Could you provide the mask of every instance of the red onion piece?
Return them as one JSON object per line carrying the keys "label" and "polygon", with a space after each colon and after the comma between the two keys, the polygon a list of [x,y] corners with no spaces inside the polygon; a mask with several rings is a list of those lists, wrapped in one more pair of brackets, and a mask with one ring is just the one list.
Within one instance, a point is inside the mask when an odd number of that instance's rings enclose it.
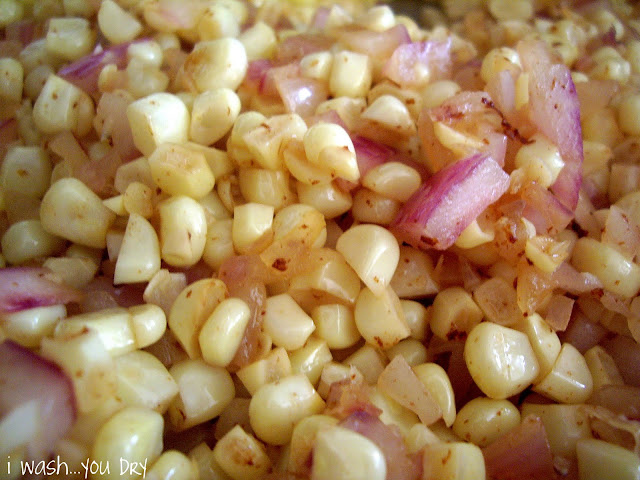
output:
{"label": "red onion piece", "polygon": [[503,480],[553,480],[558,478],[553,466],[553,459],[544,427],[540,419],[532,414],[523,419],[519,426],[499,438],[491,444],[483,449],[483,454],[485,458],[487,477]]}
{"label": "red onion piece", "polygon": [[343,420],[356,412],[363,412],[376,417],[380,415],[382,411],[370,402],[370,387],[361,381],[357,381],[352,379],[347,379],[335,382],[330,385],[328,395],[326,399],[326,408],[324,414]]}
{"label": "red onion piece", "polygon": [[7,151],[11,143],[18,140],[18,122],[13,118],[1,121],[0,122],[0,158],[3,158]]}
{"label": "red onion piece", "polygon": [[127,161],[135,158],[140,155],[134,144],[131,129],[126,114],[126,110],[129,104],[134,100],[132,96],[122,90],[117,92],[106,92],[101,96],[96,109],[96,116],[93,123],[100,122],[101,126],[100,132],[102,139],[109,139],[115,150],[123,161]]}
{"label": "red onion piece", "polygon": [[65,435],[74,423],[76,416],[76,402],[72,382],[63,372],[60,367],[12,341],[7,340],[0,344],[0,412],[0,416],[5,416],[17,407],[31,401],[36,401],[39,405],[41,427],[37,436],[28,445],[28,458],[35,460],[46,459],[52,452],[57,441]]}
{"label": "red onion piece", "polygon": [[563,64],[553,63],[544,43],[536,41],[523,41],[517,46],[525,71],[529,72],[529,109],[530,119],[539,130],[557,146],[565,164],[551,190],[565,206],[572,210],[576,208],[582,177],[583,148],[580,118],[580,105],[570,70]]}
{"label": "red onion piece", "polygon": [[[446,77],[449,73],[451,66],[451,40],[444,41],[433,41],[404,43],[397,47],[385,64],[381,73],[404,88],[421,87],[428,81],[433,81]],[[428,70],[428,74],[425,78],[424,69]]]}
{"label": "red onion piece", "polygon": [[313,115],[320,104],[328,98],[328,89],[325,83],[317,80],[303,77],[287,78],[276,80],[276,88],[288,112],[296,113],[303,117],[307,117]]}
{"label": "red onion piece", "polygon": [[604,341],[602,345],[613,358],[626,384],[638,387],[640,387],[640,345],[631,338],[620,335]]}
{"label": "red onion piece", "polygon": [[8,267],[0,270],[0,313],[9,313],[37,307],[42,307],[73,302],[78,302],[83,298],[83,294],[79,291],[62,283],[56,275],[46,268],[28,267]]}
{"label": "red onion piece", "polygon": [[525,202],[525,207],[523,211],[523,216],[533,223],[536,228],[536,231],[545,234],[554,235],[567,227],[575,215],[548,190],[535,183],[527,184],[522,190],[521,193],[522,198]]}
{"label": "red onion piece", "polygon": [[333,43],[330,38],[319,34],[301,34],[288,37],[279,44],[275,57],[277,64],[284,64],[298,61],[306,55],[320,51],[329,50]]}
{"label": "red onion piece", "polygon": [[399,239],[417,248],[425,249],[432,248],[443,250],[451,246],[463,230],[486,208],[500,197],[509,187],[509,177],[492,157],[481,154],[476,154],[442,169],[424,183],[420,188],[403,206],[389,227]]}
{"label": "red onion piece", "polygon": [[5,27],[5,40],[16,40],[24,47],[26,46],[34,40],[38,32],[39,25],[32,19],[25,19],[11,23]]}
{"label": "red onion piece", "polygon": [[356,28],[348,27],[337,33],[338,40],[351,50],[368,55],[374,59],[385,59],[389,58],[397,47],[403,44],[410,43],[411,39],[407,30],[404,25],[399,24],[382,32],[376,32],[363,28]]}

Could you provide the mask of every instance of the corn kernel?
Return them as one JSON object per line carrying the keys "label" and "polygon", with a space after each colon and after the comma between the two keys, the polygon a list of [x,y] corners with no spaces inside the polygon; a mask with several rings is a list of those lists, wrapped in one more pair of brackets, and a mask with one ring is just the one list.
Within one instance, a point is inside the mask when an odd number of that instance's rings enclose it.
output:
{"label": "corn kernel", "polygon": [[439,442],[441,443],[430,444],[426,446],[423,455],[423,478],[448,478],[458,480],[469,480],[486,478],[485,466],[483,454],[479,447],[470,443],[456,442],[449,443]]}
{"label": "corn kernel", "polygon": [[372,80],[372,63],[370,59],[367,55],[357,53],[349,51],[335,53],[329,80],[329,91],[333,97],[338,97],[342,96],[351,97],[365,97],[371,86]]}
{"label": "corn kernel", "polygon": [[520,424],[520,412],[509,400],[498,400],[479,397],[470,401],[461,408],[453,425],[453,431],[459,437],[480,447],[485,447]]}
{"label": "corn kernel", "polygon": [[247,56],[244,46],[238,39],[226,37],[213,40],[207,40],[198,42],[183,64],[181,71],[184,85],[192,92],[202,92],[218,88],[228,88],[235,91],[244,78],[248,65]]}
{"label": "corn kernel", "polygon": [[21,102],[24,80],[24,70],[22,64],[18,61],[12,58],[0,58],[0,98],[2,98],[8,102]]}
{"label": "corn kernel", "polygon": [[105,0],[100,5],[97,17],[99,27],[104,36],[112,43],[116,44],[123,43],[130,41],[139,35],[142,30],[142,25],[135,17],[125,10],[112,0]]}
{"label": "corn kernel", "polygon": [[581,439],[576,443],[576,448],[578,463],[578,468],[581,480],[593,480],[605,478],[615,478],[621,480],[630,480],[637,477],[640,470],[640,461],[634,453],[620,446],[597,439]]}
{"label": "corn kernel", "polygon": [[238,38],[245,48],[248,61],[264,58],[271,58],[277,46],[277,37],[273,27],[262,21],[256,21],[253,25],[242,32]]}
{"label": "corn kernel", "polygon": [[550,372],[538,383],[534,385],[533,390],[556,401],[564,403],[583,403],[588,399],[593,390],[593,379],[583,356],[573,345],[565,342]]}
{"label": "corn kernel", "polygon": [[461,287],[455,286],[440,291],[436,296],[434,300],[431,314],[430,327],[434,335],[444,340],[449,340],[461,337],[465,338],[474,327],[480,323],[483,318],[483,312],[474,301],[471,295]]}
{"label": "corn kernel", "polygon": [[142,216],[132,213],[129,217],[116,262],[114,276],[114,284],[131,283],[148,281],[160,270],[160,247],[157,235],[152,225]]}
{"label": "corn kernel", "polygon": [[456,408],[454,392],[449,377],[443,368],[435,363],[422,363],[413,367],[414,372],[418,378],[424,385],[427,390],[439,405],[442,412],[442,418],[447,427],[453,425],[456,418]]}
{"label": "corn kernel", "polygon": [[148,159],[149,166],[153,180],[162,190],[171,195],[186,195],[196,199],[202,198],[211,191],[215,183],[215,178],[203,154],[180,145],[171,143],[163,143],[155,149]]}
{"label": "corn kernel", "polygon": [[225,367],[232,361],[237,349],[240,345],[251,314],[249,307],[243,300],[236,298],[230,298],[224,300],[216,307],[202,327],[199,336],[199,342],[204,360],[211,365]]}
{"label": "corn kernel", "polygon": [[356,325],[363,338],[370,344],[382,349],[386,349],[395,345],[403,339],[409,337],[411,332],[404,318],[404,314],[398,298],[391,288],[388,287],[377,296],[368,288],[364,288],[360,293],[356,301],[354,313]]}
{"label": "corn kernel", "polygon": [[241,104],[239,97],[234,91],[228,88],[219,88],[212,90],[208,90],[198,95],[194,101],[191,114],[190,133],[190,138],[196,142],[205,145],[210,145],[221,139],[232,127],[240,112]]}
{"label": "corn kernel", "polygon": [[12,224],[5,232],[0,241],[2,252],[7,262],[11,264],[16,265],[40,258],[52,255],[60,251],[64,247],[64,243],[63,239],[46,231],[39,220],[23,220]]}
{"label": "corn kernel", "polygon": [[91,29],[90,23],[87,19],[75,17],[70,17],[66,18],[54,18],[50,19],[46,35],[46,47],[48,51],[67,60],[76,60],[90,53],[94,45],[95,37],[95,33]]}
{"label": "corn kernel", "polygon": [[312,320],[288,294],[281,294],[267,298],[264,311],[263,327],[266,333],[271,336],[275,345],[282,347],[288,350],[294,350],[302,347],[316,327]]}
{"label": "corn kernel", "polygon": [[237,375],[249,393],[253,395],[262,385],[273,382],[291,375],[292,369],[288,354],[284,348],[278,347],[272,350],[264,357],[238,370]]}
{"label": "corn kernel", "polygon": [[273,225],[274,207],[257,203],[248,203],[234,208],[234,214],[232,230],[232,237],[234,248],[240,253],[258,253],[266,247],[271,242],[273,234]]}
{"label": "corn kernel", "polygon": [[158,206],[158,211],[160,219],[160,243],[162,259],[170,265],[175,266],[191,266],[197,263],[202,256],[206,240],[207,225],[203,207],[196,201],[189,197],[181,195],[172,197],[161,202]]}

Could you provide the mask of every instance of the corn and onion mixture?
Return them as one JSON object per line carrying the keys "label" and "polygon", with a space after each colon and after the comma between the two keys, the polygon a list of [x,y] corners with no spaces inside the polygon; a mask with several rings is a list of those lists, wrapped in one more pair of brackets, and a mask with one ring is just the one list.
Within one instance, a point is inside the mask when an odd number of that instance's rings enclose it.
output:
{"label": "corn and onion mixture", "polygon": [[640,7],[624,0],[442,0],[438,5],[414,2],[412,17],[373,2],[293,0],[0,0],[0,477],[20,479],[26,464],[37,469],[24,478],[194,480],[459,480],[640,479]]}

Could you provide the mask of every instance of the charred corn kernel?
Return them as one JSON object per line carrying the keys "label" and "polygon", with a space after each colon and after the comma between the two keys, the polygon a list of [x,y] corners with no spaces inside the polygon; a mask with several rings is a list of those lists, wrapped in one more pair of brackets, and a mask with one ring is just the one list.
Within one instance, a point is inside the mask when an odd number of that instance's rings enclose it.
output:
{"label": "charred corn kernel", "polygon": [[382,372],[388,362],[388,360],[384,353],[369,344],[365,344],[353,353],[343,361],[343,364],[356,368],[358,372],[362,375],[367,383],[371,385],[375,385],[379,376]]}
{"label": "charred corn kernel", "polygon": [[16,312],[3,314],[3,330],[8,338],[26,347],[31,348],[38,347],[43,337],[52,335],[58,322],[66,317],[67,313],[65,305],[53,305],[51,306],[30,308]]}
{"label": "charred corn kernel", "polygon": [[516,155],[515,159],[516,167],[524,169],[529,180],[534,181],[546,188],[552,185],[556,180],[558,175],[564,166],[564,162],[556,146],[540,134],[536,134],[531,138],[531,142],[521,147]]}
{"label": "charred corn kernel", "polygon": [[71,131],[79,136],[83,136],[91,130],[94,113],[93,103],[89,96],[79,88],[56,75],[50,75],[35,102],[33,109],[33,119],[37,128],[43,133],[52,134],[67,130]]}
{"label": "charred corn kernel", "polygon": [[300,64],[302,74],[306,77],[317,79],[326,82],[328,82],[330,76],[333,59],[332,53],[325,51],[321,51],[308,54],[301,59]]}
{"label": "charred corn kernel", "polygon": [[304,134],[303,140],[304,148],[308,161],[323,168],[328,170],[337,176],[350,181],[357,181],[360,176],[356,159],[353,143],[349,135],[344,128],[336,124],[323,122],[319,122],[310,127]]}
{"label": "charred corn kernel", "polygon": [[258,112],[252,111],[248,111],[239,114],[232,128],[227,141],[227,151],[230,157],[240,166],[252,166],[253,159],[253,155],[248,149],[247,144],[244,139],[244,135],[250,132],[267,120],[265,116]]}
{"label": "charred corn kernel", "polygon": [[206,278],[192,283],[182,290],[173,303],[168,320],[169,327],[190,358],[199,358],[201,354],[198,338],[202,327],[216,307],[228,296],[226,285],[220,279]]}
{"label": "charred corn kernel", "polygon": [[400,202],[384,196],[365,188],[359,188],[353,197],[352,214],[355,220],[362,223],[374,223],[380,225],[389,225],[396,216],[401,206]]}
{"label": "charred corn kernel", "polygon": [[146,185],[140,182],[132,182],[127,188],[122,196],[122,203],[126,213],[131,214],[135,213],[145,218],[151,217],[153,213],[153,207],[154,193],[152,189]]}
{"label": "charred corn kernel", "polygon": [[461,248],[468,249],[493,241],[495,237],[495,233],[493,229],[488,230],[478,223],[477,219],[474,219],[461,233],[455,241],[455,245]]}
{"label": "charred corn kernel", "polygon": [[321,415],[312,415],[301,420],[293,429],[290,445],[290,453],[287,465],[287,471],[299,475],[306,475],[309,470],[308,460],[313,451],[317,434],[334,426],[339,422],[335,417],[319,414]]}
{"label": "charred corn kernel", "polygon": [[327,429],[319,431],[316,435],[316,441],[313,450],[313,463],[311,475],[312,480],[330,480],[338,478],[348,478],[352,480],[382,480],[386,478],[387,468],[385,457],[379,447],[365,436],[348,429],[337,426],[333,426]]}
{"label": "charred corn kernel", "polygon": [[[125,462],[128,466],[134,463],[138,466],[153,462],[162,454],[164,421],[159,413],[145,408],[135,407],[127,407],[112,416],[98,431],[91,453],[91,460],[105,464],[119,465]],[[109,469],[110,473],[105,473],[104,478],[112,479],[121,478],[133,479],[138,477],[137,473],[133,473],[128,469],[122,474],[119,468]]]}
{"label": "charred corn kernel", "polygon": [[146,472],[145,478],[152,480],[190,480],[198,477],[198,472],[196,464],[192,461],[183,453],[176,450],[166,450],[160,456]]}
{"label": "charred corn kernel", "polygon": [[355,321],[359,332],[368,343],[382,349],[388,349],[410,335],[410,330],[404,318],[404,314],[398,298],[392,288],[388,287],[378,295],[374,294],[369,288],[363,288],[357,298],[354,311]]}
{"label": "charred corn kernel", "polygon": [[536,383],[544,378],[551,370],[561,350],[561,344],[558,336],[539,314],[535,313],[526,316],[516,328],[526,334],[537,358],[540,369],[538,376],[533,382]]}
{"label": "charred corn kernel", "polygon": [[339,304],[328,304],[315,307],[311,312],[311,316],[316,326],[316,333],[324,340],[331,349],[339,349],[346,348],[355,344],[360,338],[360,334],[356,326],[352,308]]}
{"label": "charred corn kernel", "polygon": [[163,143],[157,147],[149,157],[148,162],[152,177],[156,185],[170,195],[185,195],[197,199],[204,197],[211,191],[215,183],[215,178],[203,154],[178,144],[170,143]]}
{"label": "charred corn kernel", "polygon": [[249,203],[234,207],[232,231],[232,239],[235,250],[241,253],[247,253],[258,247],[258,252],[268,245],[273,235],[273,228],[274,207],[257,203]]}
{"label": "charred corn kernel", "polygon": [[380,295],[386,290],[393,276],[399,261],[399,249],[398,242],[389,231],[380,226],[363,224],[352,227],[340,236],[335,249],[342,254],[347,262],[356,272],[360,278],[375,295]]}
{"label": "charred corn kernel", "polygon": [[154,355],[142,350],[137,350],[118,356],[115,360],[115,367],[118,398],[127,406],[144,407],[162,414],[168,409],[169,405],[178,392],[178,387],[175,381],[166,368]]}
{"label": "charred corn kernel", "polygon": [[244,46],[238,39],[228,37],[212,40],[199,41],[185,60],[181,70],[183,77],[183,83],[189,91],[202,92],[218,88],[227,88],[234,90],[238,87],[244,78],[248,65],[247,56]]}
{"label": "charred corn kernel", "polygon": [[449,340],[462,337],[465,338],[474,327],[480,323],[483,318],[482,310],[478,306],[471,295],[461,287],[455,286],[440,291],[436,296],[434,300],[431,314],[430,327],[434,335],[444,340]]}
{"label": "charred corn kernel", "polygon": [[283,160],[281,151],[285,141],[293,138],[302,139],[307,131],[306,123],[298,114],[290,113],[286,114],[275,115],[256,124],[254,123],[261,117],[255,116],[244,118],[242,128],[248,128],[243,135],[241,130],[237,133],[242,136],[242,142],[253,159],[258,165],[264,168],[275,170],[281,169]]}
{"label": "charred corn kernel", "polygon": [[98,25],[102,33],[110,42],[115,44],[129,42],[139,35],[142,30],[142,25],[133,15],[125,10],[112,0],[106,0],[100,4],[100,8],[97,15]]}
{"label": "charred corn kernel", "polygon": [[40,219],[45,230],[55,235],[89,247],[102,248],[106,247],[106,235],[107,231],[115,219],[115,214],[102,204],[101,199],[82,182],[74,178],[63,178],[54,183],[43,197],[40,209]]}
{"label": "charred corn kernel", "polygon": [[199,343],[204,361],[215,366],[225,367],[231,362],[243,338],[245,329],[249,321],[251,313],[248,304],[239,298],[230,298],[222,301],[214,310],[203,325],[199,335]]}
{"label": "charred corn kernel", "polygon": [[593,390],[593,378],[586,362],[582,354],[570,343],[563,344],[559,354],[551,370],[541,381],[534,385],[534,391],[554,400],[563,403],[573,403],[571,404],[584,403],[589,397]]}
{"label": "charred corn kernel", "polygon": [[584,357],[592,377],[593,381],[593,392],[606,385],[623,385],[624,381],[613,359],[602,346],[596,345],[585,352]]}
{"label": "charred corn kernel", "polygon": [[433,262],[428,254],[408,246],[400,246],[400,255],[398,264],[390,283],[390,285],[396,292],[400,298],[419,298],[434,295],[438,292],[439,288],[435,279]]}
{"label": "charred corn kernel", "polygon": [[0,243],[4,257],[8,263],[16,265],[24,263],[28,261],[52,255],[63,249],[64,245],[63,239],[46,231],[39,220],[23,220],[11,225],[6,231],[2,237]]}
{"label": "charred corn kernel", "polygon": [[265,332],[271,336],[275,345],[291,351],[302,347],[316,327],[313,321],[295,301],[289,294],[281,294],[267,298],[264,309],[263,326]]}
{"label": "charred corn kernel", "polygon": [[240,425],[237,425],[217,442],[213,450],[213,457],[224,472],[233,480],[246,480],[259,479],[272,470],[272,463],[263,444],[257,440],[254,436],[247,433]]}
{"label": "charred corn kernel", "polygon": [[124,194],[128,186],[135,181],[143,184],[150,188],[155,188],[155,186],[147,158],[141,156],[140,158],[133,160],[122,165],[117,169],[114,181],[114,187],[119,193]]}
{"label": "charred corn kernel", "polygon": [[116,262],[114,276],[114,284],[132,283],[148,281],[159,271],[161,262],[159,241],[156,232],[151,224],[143,217],[133,212],[129,217]]}
{"label": "charred corn kernel", "polygon": [[271,58],[277,46],[277,38],[276,33],[272,27],[263,21],[257,21],[251,26],[243,31],[238,38],[245,48],[248,61],[264,58]]}
{"label": "charred corn kernel", "polygon": [[271,170],[259,168],[241,168],[238,175],[238,179],[240,190],[244,198],[249,202],[273,206],[274,210],[279,210],[286,205],[294,201],[295,195],[290,188],[289,173],[283,170]]}
{"label": "charred corn kernel", "polygon": [[91,25],[87,19],[75,17],[69,17],[65,18],[53,18],[49,20],[46,36],[46,47],[48,51],[67,60],[72,61],[90,53],[94,45],[95,37],[95,32],[91,30]]}
{"label": "charred corn kernel", "polygon": [[544,404],[537,404],[525,402],[521,408],[521,414],[522,418],[532,414],[538,416],[542,421],[545,428],[546,434],[552,453],[559,456],[570,459],[575,459],[576,455],[576,445],[577,441],[583,438],[590,438],[592,434],[589,419],[587,414],[580,405]]}
{"label": "charred corn kernel", "polygon": [[135,146],[146,156],[151,155],[159,144],[170,142],[179,144],[187,141],[190,121],[189,112],[185,104],[175,95],[164,92],[157,92],[133,102],[126,108],[127,116],[132,133]]}
{"label": "charred corn kernel", "polygon": [[454,392],[449,378],[444,369],[436,363],[422,363],[413,367],[413,371],[431,395],[439,405],[442,412],[442,417],[447,427],[452,426],[456,418],[456,408]]}
{"label": "charred corn kernel", "polygon": [[207,236],[202,258],[205,263],[217,271],[224,261],[235,253],[232,237],[233,219],[225,219],[216,221],[208,226],[207,231]]}
{"label": "charred corn kernel", "polygon": [[265,384],[256,391],[251,400],[249,411],[251,426],[258,438],[272,445],[283,445],[289,442],[296,423],[307,416],[320,413],[324,408],[324,402],[315,390],[305,374],[295,374],[272,383]]}
{"label": "charred corn kernel", "polygon": [[385,94],[378,97],[362,112],[361,118],[371,121],[375,124],[399,134],[409,136],[416,133],[416,126],[406,105],[399,99],[392,95]]}
{"label": "charred corn kernel", "polygon": [[422,89],[421,94],[423,105],[426,108],[433,108],[441,105],[444,101],[460,92],[461,88],[458,84],[450,80],[439,80],[428,84]]}
{"label": "charred corn kernel", "polygon": [[249,393],[253,396],[262,385],[273,382],[291,375],[292,369],[288,354],[284,348],[278,347],[270,351],[265,357],[254,362],[238,370],[237,375]]}
{"label": "charred corn kernel", "polygon": [[368,55],[357,53],[350,51],[342,51],[335,54],[329,79],[329,91],[333,97],[347,96],[348,97],[365,97],[371,86],[372,80],[372,63]]}
{"label": "charred corn kernel", "polygon": [[387,162],[370,170],[362,180],[362,185],[375,192],[403,203],[409,199],[421,184],[421,178],[419,173],[413,168],[402,163],[396,162]]}
{"label": "charred corn kernel", "polygon": [[482,322],[474,327],[470,332],[465,343],[464,357],[468,370],[478,387],[489,397],[495,399],[504,399],[521,392],[531,384],[534,379],[538,376],[540,369],[537,359],[526,334],[512,329],[488,322]]}
{"label": "charred corn kernel", "polygon": [[202,256],[206,240],[207,225],[203,207],[196,201],[189,197],[181,195],[172,197],[161,202],[158,206],[158,211],[160,219],[160,243],[162,259],[170,265],[184,267],[193,265],[199,261]]}
{"label": "charred corn kernel", "polygon": [[22,94],[24,81],[24,70],[21,63],[17,60],[12,58],[0,58],[0,98],[2,98],[8,102],[20,102],[22,98]]}
{"label": "charred corn kernel", "polygon": [[218,141],[230,130],[239,114],[241,107],[241,103],[237,94],[232,90],[228,88],[219,88],[202,92],[195,98],[191,112],[190,133],[190,138],[196,142],[205,145],[210,145]]}
{"label": "charred corn kernel", "polygon": [[197,31],[201,40],[212,40],[225,37],[237,37],[240,30],[239,20],[234,14],[234,12],[223,3],[214,3],[207,6],[197,24]]}
{"label": "charred corn kernel", "polygon": [[591,273],[599,278],[607,290],[627,298],[635,296],[640,289],[640,267],[629,260],[611,246],[598,241],[592,238],[582,237],[576,243],[572,253],[571,262],[579,271]]}
{"label": "charred corn kernel", "polygon": [[365,381],[363,376],[356,367],[345,365],[332,361],[325,364],[323,367],[317,389],[320,396],[325,400],[326,400],[329,394],[331,385],[335,382],[346,380],[355,383],[359,383]]}
{"label": "charred corn kernel", "polygon": [[404,314],[406,322],[410,329],[412,338],[422,342],[428,338],[430,313],[427,308],[417,301],[400,299],[400,301]]}
{"label": "charred corn kernel", "polygon": [[639,93],[634,95],[630,95],[624,98],[623,99],[618,106],[618,124],[623,132],[628,135],[640,135],[640,121],[638,117],[640,114],[640,97]]}
{"label": "charred corn kernel", "polygon": [[475,445],[468,443],[459,442],[447,443],[441,442],[439,443],[426,445],[423,455],[423,478],[445,478],[454,480],[463,480],[482,479],[486,477],[484,458],[481,449]]}
{"label": "charred corn kernel", "polygon": [[106,349],[98,332],[86,329],[68,338],[43,337],[40,346],[40,354],[44,357],[57,363],[65,372],[73,382],[79,414],[83,414],[94,411],[104,405],[107,400],[113,399],[116,393],[116,382],[114,360]]}
{"label": "charred corn kernel", "polygon": [[453,424],[453,431],[459,437],[480,447],[485,447],[520,424],[521,415],[518,409],[509,400],[499,400],[482,397],[478,397],[465,404],[459,411]]}
{"label": "charred corn kernel", "polygon": [[576,444],[576,450],[578,462],[578,468],[581,480],[593,480],[605,478],[613,478],[621,480],[631,480],[637,478],[640,474],[640,461],[637,455],[621,446],[617,445],[597,439],[580,439]]}
{"label": "charred corn kernel", "polygon": [[352,206],[352,199],[351,194],[340,189],[333,183],[310,185],[303,183],[298,183],[297,188],[298,197],[300,202],[312,206],[321,213],[328,219],[334,218],[347,212]]}
{"label": "charred corn kernel", "polygon": [[335,111],[344,122],[348,129],[352,129],[355,128],[360,118],[361,113],[365,110],[367,103],[364,98],[355,98],[347,96],[340,96],[323,101],[316,109],[316,114],[319,115],[331,111]]}
{"label": "charred corn kernel", "polygon": [[401,341],[397,344],[387,349],[386,353],[391,360],[396,356],[399,355],[403,357],[409,365],[414,366],[418,365],[427,361],[428,355],[427,348],[420,341],[413,338],[408,338]]}
{"label": "charred corn kernel", "polygon": [[188,359],[173,365],[169,371],[178,385],[179,395],[174,398],[168,410],[169,420],[175,430],[184,430],[217,417],[231,401],[235,395],[235,387],[230,374],[224,368],[208,365],[200,359],[196,360]]}
{"label": "charred corn kernel", "polygon": [[289,356],[293,374],[304,373],[313,385],[317,385],[321,375],[324,366],[332,360],[332,355],[327,342],[312,335],[302,347],[291,352]]}

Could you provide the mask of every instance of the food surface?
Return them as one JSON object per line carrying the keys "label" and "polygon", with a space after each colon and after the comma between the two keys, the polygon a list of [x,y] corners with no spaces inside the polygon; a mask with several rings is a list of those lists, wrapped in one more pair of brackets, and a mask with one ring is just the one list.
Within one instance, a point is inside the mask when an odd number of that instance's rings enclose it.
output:
{"label": "food surface", "polygon": [[200,480],[569,480],[640,479],[640,6],[626,1],[443,0],[439,3],[287,0],[0,0],[0,478]]}

